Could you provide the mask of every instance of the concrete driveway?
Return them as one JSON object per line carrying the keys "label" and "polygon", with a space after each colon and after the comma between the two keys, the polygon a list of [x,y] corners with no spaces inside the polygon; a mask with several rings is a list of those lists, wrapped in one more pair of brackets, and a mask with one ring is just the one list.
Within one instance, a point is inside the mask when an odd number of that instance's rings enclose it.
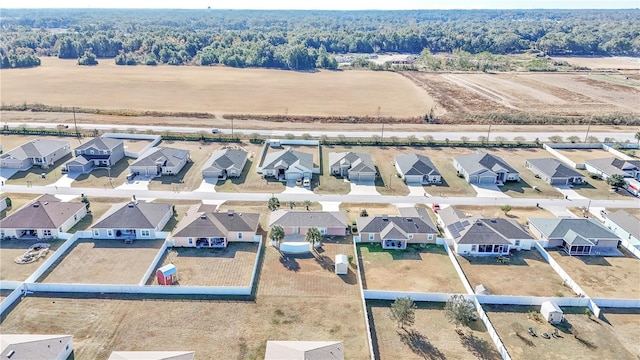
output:
{"label": "concrete driveway", "polygon": [[556,217],[561,218],[576,218],[579,216],[577,216],[571,212],[564,206],[547,206],[543,208],[554,214]]}
{"label": "concrete driveway", "polygon": [[216,192],[215,187],[218,183],[218,179],[212,178],[205,178],[197,189],[194,190],[194,192]]}
{"label": "concrete driveway", "polygon": [[281,193],[290,194],[313,194],[313,191],[305,187],[296,185],[296,180],[287,180],[286,187],[284,191]]}
{"label": "concrete driveway", "polygon": [[579,194],[571,188],[568,186],[554,186],[555,189],[564,195],[566,199],[571,200],[582,200],[587,199],[587,198]]}
{"label": "concrete driveway", "polygon": [[49,185],[47,186],[62,187],[71,187],[71,184],[82,174],[78,172],[74,172],[76,173],[68,173],[61,176],[55,183]]}
{"label": "concrete driveway", "polygon": [[131,181],[127,181],[123,184],[119,186],[116,187],[116,189],[137,190],[148,190],[148,186],[151,180],[151,178],[147,177],[136,177]]}
{"label": "concrete driveway", "polygon": [[430,196],[428,197],[432,196],[426,192],[425,191],[423,186],[421,185],[407,185],[409,192],[408,196]]}
{"label": "concrete driveway", "polygon": [[339,207],[341,203],[342,202],[328,202],[320,201],[319,203],[321,204],[323,212],[324,211],[338,211],[340,210]]}
{"label": "concrete driveway", "polygon": [[502,192],[497,185],[489,184],[485,184],[479,185],[471,184],[471,185],[477,193],[476,197],[499,198],[511,198]]}
{"label": "concrete driveway", "polygon": [[[378,191],[376,190],[374,181],[358,181],[356,182],[350,182],[351,192],[350,190],[349,195],[380,195]],[[346,178],[345,181],[349,181]]]}

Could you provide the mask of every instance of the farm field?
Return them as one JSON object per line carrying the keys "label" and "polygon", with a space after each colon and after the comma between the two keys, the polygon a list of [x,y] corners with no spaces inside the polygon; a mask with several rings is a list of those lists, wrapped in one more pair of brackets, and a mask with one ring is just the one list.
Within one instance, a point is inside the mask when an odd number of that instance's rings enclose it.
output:
{"label": "farm field", "polygon": [[[562,280],[538,252],[534,249],[527,251],[517,251],[511,254],[509,264],[498,263],[495,256],[467,256],[455,255],[473,289],[480,284],[484,285],[491,295],[510,295],[552,297],[570,297],[574,295],[572,290],[564,285]],[[508,278],[518,279],[518,282],[504,281]]]}
{"label": "farm field", "polygon": [[554,60],[564,61],[577,66],[584,66],[593,69],[640,69],[640,59],[629,57],[557,57],[553,56]]}
{"label": "farm field", "polygon": [[[177,297],[169,299],[146,299],[131,297],[127,299],[84,297],[74,295],[69,297],[49,297],[29,296],[17,302],[17,306],[3,318],[1,324],[3,333],[58,333],[74,335],[75,359],[85,359],[106,360],[113,350],[190,350],[195,352],[198,359],[259,359],[264,358],[266,340],[333,340],[340,339],[344,341],[345,358],[359,360],[369,359],[366,331],[361,302],[358,297],[311,297],[269,296],[259,297],[254,301],[207,300],[190,297]],[[162,334],[172,334],[170,343]]]}
{"label": "farm field", "polygon": [[237,69],[224,67],[168,66],[116,66],[112,59],[101,60],[98,66],[86,67],[77,66],[75,59],[66,61],[51,57],[43,57],[41,67],[3,72],[3,102],[7,104],[35,103],[76,106],[89,108],[142,110],[256,114],[349,115],[376,116],[379,108],[382,116],[421,116],[428,112],[433,101],[426,93],[406,78],[392,72],[352,71],[331,71],[301,72],[261,69]]}
{"label": "farm field", "polygon": [[[624,344],[624,339],[619,337],[617,333],[612,327],[600,320],[591,320],[584,314],[585,308],[577,308],[563,307],[564,316],[567,321],[558,326],[560,338],[544,339],[541,335],[545,332],[551,335],[556,329],[550,323],[528,319],[528,312],[533,311],[539,311],[541,307],[486,305],[484,307],[492,323],[513,359],[574,359],[578,353],[581,359],[597,360],[606,358],[630,360],[637,359],[637,354],[630,352]],[[534,329],[538,337],[532,337],[528,332],[529,326]],[[582,342],[575,338],[571,331],[577,333]]]}
{"label": "farm field", "polygon": [[464,287],[443,247],[439,245],[431,244],[425,246],[413,245],[408,246],[406,250],[385,250],[379,245],[362,244],[357,247],[361,260],[363,283],[363,287],[369,290],[380,290],[426,292],[443,293],[465,293]]}
{"label": "farm field", "polygon": [[[170,263],[174,264],[178,270],[178,284],[190,286],[250,286],[252,273],[258,250],[258,244],[252,243],[232,243],[225,249],[172,248],[168,251],[156,268],[157,269]],[[148,282],[149,285],[158,285],[155,270]]]}
{"label": "farm field", "polygon": [[87,240],[79,239],[38,281],[46,283],[85,283],[108,284],[138,284],[160,248],[164,240],[136,240],[131,244],[125,244],[120,240]]}
{"label": "farm field", "polygon": [[384,301],[368,301],[367,306],[371,317],[372,335],[374,339],[374,349],[379,355],[380,359],[468,359],[475,358],[488,360],[501,359],[496,349],[482,322],[478,320],[472,323],[472,328],[462,328],[465,335],[461,336],[455,333],[455,326],[447,321],[445,317],[443,303],[416,303],[418,308],[415,313],[415,325],[405,330],[399,329],[396,324],[388,317],[390,302]]}
{"label": "farm field", "polygon": [[640,291],[637,280],[640,278],[640,260],[634,257],[621,248],[618,249],[626,255],[621,257],[593,256],[568,256],[566,253],[558,251],[549,251],[549,253],[578,285],[592,298],[638,298]]}
{"label": "farm field", "polygon": [[544,114],[588,115],[619,111],[625,113],[639,113],[640,109],[637,98],[640,94],[640,89],[636,83],[631,81],[615,83],[601,77],[583,73],[554,74],[536,73],[466,74],[405,73],[403,74],[425,88],[428,93],[437,101],[438,105],[447,112],[460,113],[505,112],[526,112]]}
{"label": "farm field", "polygon": [[[0,243],[0,280],[19,281],[24,281],[36,270],[42,265],[45,260],[53,255],[57,248],[61,246],[64,242],[63,240],[50,241],[36,240],[2,240]],[[14,261],[15,258],[25,253],[31,245],[37,244],[35,243],[46,243],[50,244],[48,253],[43,257],[32,263],[26,264],[19,264]]]}

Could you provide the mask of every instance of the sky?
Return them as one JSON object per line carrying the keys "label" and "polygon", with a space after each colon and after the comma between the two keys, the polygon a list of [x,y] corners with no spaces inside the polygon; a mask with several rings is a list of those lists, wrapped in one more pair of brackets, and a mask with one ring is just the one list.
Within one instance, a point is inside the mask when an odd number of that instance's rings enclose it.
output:
{"label": "sky", "polygon": [[607,9],[640,8],[640,0],[613,0],[609,1],[595,0],[434,0],[331,0],[316,1],[296,0],[186,0],[175,1],[159,0],[154,1],[146,0],[23,0],[19,1],[5,1],[2,8],[166,8],[203,9],[210,7],[214,9],[294,9],[353,10],[376,9],[384,10],[399,9],[544,9]]}

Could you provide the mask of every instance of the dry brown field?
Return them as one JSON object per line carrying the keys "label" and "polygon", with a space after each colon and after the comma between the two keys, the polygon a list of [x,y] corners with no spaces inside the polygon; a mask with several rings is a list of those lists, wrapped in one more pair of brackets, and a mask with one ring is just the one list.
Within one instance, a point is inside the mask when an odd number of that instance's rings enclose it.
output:
{"label": "dry brown field", "polygon": [[590,160],[595,159],[616,157],[611,153],[601,149],[554,149],[561,154],[565,156],[578,164],[584,164],[585,160]]}
{"label": "dry brown field", "polygon": [[[74,335],[75,359],[106,360],[111,352],[117,350],[190,350],[195,352],[198,359],[263,359],[267,340],[344,340],[345,359],[364,360],[369,358],[366,332],[361,301],[358,297],[314,297],[264,296],[252,301],[209,300],[189,298],[123,300],[110,298],[81,298],[74,294],[74,298],[58,298],[30,296],[19,301],[17,306],[4,318],[1,324],[3,333],[61,333]],[[171,334],[171,341],[167,341],[166,334]]]}
{"label": "dry brown field", "polygon": [[41,66],[30,69],[14,69],[2,72],[3,104],[36,103],[84,107],[89,108],[255,114],[353,115],[377,116],[379,107],[381,116],[421,116],[428,112],[432,101],[429,96],[409,80],[395,73],[366,71],[367,70],[302,72],[262,69],[238,69],[222,67],[172,66],[116,66],[113,60],[100,60],[100,65],[89,67],[78,66],[75,60],[62,60],[50,57],[43,57]]}
{"label": "dry brown field", "polygon": [[84,283],[107,284],[138,284],[156,255],[164,240],[136,240],[131,244],[125,244],[120,240],[85,240],[79,239],[38,281],[48,283]]}
{"label": "dry brown field", "polygon": [[125,151],[136,152],[136,153],[140,151],[145,148],[145,147],[151,143],[151,140],[147,140],[127,139],[123,139],[123,143],[124,145]]}
{"label": "dry brown field", "polygon": [[576,66],[583,66],[592,69],[631,69],[640,70],[640,59],[628,57],[553,57],[554,60],[564,61]]}
{"label": "dry brown field", "polygon": [[372,335],[374,339],[374,349],[379,355],[379,359],[427,359],[431,360],[444,359],[482,359],[486,360],[501,359],[491,339],[481,321],[475,321],[470,328],[463,328],[464,336],[456,334],[454,325],[448,322],[444,313],[444,303],[416,303],[418,308],[415,313],[415,325],[405,330],[399,328],[388,316],[390,303],[383,301],[368,301],[367,306],[371,317]]}
{"label": "dry brown field", "polygon": [[[509,295],[555,297],[570,297],[574,295],[571,289],[563,285],[563,281],[537,251],[533,249],[528,251],[521,251],[512,253],[509,264],[498,263],[495,256],[465,256],[455,255],[473,289],[480,284],[484,285],[492,295]],[[504,281],[509,278],[518,279],[518,282]]]}
{"label": "dry brown field", "polygon": [[640,291],[638,284],[638,280],[640,277],[640,261],[621,248],[619,249],[626,255],[622,257],[592,256],[568,256],[564,251],[549,251],[549,253],[578,285],[591,297],[596,298],[638,298]]}
{"label": "dry brown field", "polygon": [[602,308],[604,315],[602,315],[610,325],[611,328],[615,333],[623,346],[632,354],[640,355],[640,343],[636,340],[640,338],[640,326],[637,325],[640,323],[640,309]]}
{"label": "dry brown field", "polygon": [[633,113],[640,113],[640,106],[637,99],[640,94],[640,87],[634,83],[615,82],[585,73],[563,73],[559,74],[541,73],[462,74],[461,74],[403,73],[423,87],[436,101],[441,110],[454,113],[509,112],[525,112],[545,114],[588,115],[616,112]]}
{"label": "dry brown field", "polygon": [[339,206],[340,211],[346,211],[349,224],[353,223],[360,215],[361,210],[366,210],[369,216],[387,215],[394,216],[399,214],[398,208],[391,204],[377,203],[352,203],[342,202]]}
{"label": "dry brown field", "polygon": [[[258,249],[258,244],[252,243],[232,243],[225,249],[171,248],[157,266],[156,269],[171,263],[175,265],[178,270],[178,284],[189,286],[250,286],[252,273]],[[152,285],[158,285],[154,270],[147,284]]]}
{"label": "dry brown field", "polygon": [[498,200],[498,206],[485,206],[463,205],[456,205],[455,207],[474,216],[477,215],[494,218],[502,218],[512,220],[516,220],[519,224],[524,225],[528,222],[528,218],[556,218],[553,214],[545,209],[533,207],[514,207],[506,214],[500,209],[501,205]]}
{"label": "dry brown field", "polygon": [[[0,243],[0,280],[19,281],[24,281],[36,270],[42,265],[44,261],[53,255],[58,247],[59,247],[65,242],[61,240],[51,242],[40,240],[2,240]],[[17,257],[25,253],[30,246],[38,243],[50,243],[49,251],[46,256],[32,263],[26,264],[18,264],[13,260]]]}
{"label": "dry brown field", "polygon": [[[129,198],[108,198],[92,197],[88,197],[90,204],[89,213],[68,231],[70,233],[74,233],[77,231],[88,230],[92,224],[96,222],[110,209],[113,204],[119,203],[126,202],[130,200]],[[78,198],[72,201],[78,201],[81,199]]]}
{"label": "dry brown field", "polygon": [[[545,332],[549,334],[554,333],[555,327],[546,322],[541,322],[528,318],[528,312],[533,311],[539,311],[540,307],[486,305],[484,308],[510,355],[514,359],[523,359],[568,360],[577,358],[594,360],[607,359],[623,359],[628,360],[637,359],[638,354],[629,350],[630,344],[624,344],[625,338],[618,335],[618,331],[601,320],[590,320],[584,313],[585,308],[576,308],[562,307],[567,322],[560,325],[559,335],[563,338],[557,338],[544,339],[541,335]],[[528,334],[528,327],[533,327],[539,337],[533,337]],[[571,326],[571,331],[575,331],[583,342],[577,339],[566,328]]]}
{"label": "dry brown field", "polygon": [[362,268],[363,287],[370,290],[410,291],[415,292],[452,293],[465,293],[465,289],[444,248],[438,245],[429,245],[425,246],[413,245],[404,250],[383,250],[380,245],[363,244],[358,246],[359,255]]}

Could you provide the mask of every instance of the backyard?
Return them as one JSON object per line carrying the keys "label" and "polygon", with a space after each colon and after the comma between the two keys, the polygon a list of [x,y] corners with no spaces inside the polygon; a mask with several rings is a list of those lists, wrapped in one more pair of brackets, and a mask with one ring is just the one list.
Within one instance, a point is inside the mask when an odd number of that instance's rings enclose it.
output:
{"label": "backyard", "polygon": [[638,298],[640,295],[640,289],[638,286],[638,279],[640,279],[640,260],[634,257],[623,249],[618,248],[625,255],[620,257],[602,256],[597,255],[589,256],[569,256],[563,251],[548,251],[552,258],[556,260],[559,264],[568,274],[590,297],[597,298]]}
{"label": "backyard", "polygon": [[406,250],[385,250],[378,244],[362,244],[357,247],[361,261],[363,277],[363,287],[370,290],[384,290],[441,293],[465,293],[464,287],[443,246],[432,244],[420,244],[409,245]]}
{"label": "backyard", "polygon": [[[169,264],[175,265],[178,271],[178,285],[197,286],[250,286],[252,273],[258,250],[258,243],[230,243],[227,248],[219,249],[173,248],[169,249],[156,268]],[[154,270],[147,284],[152,285],[158,285]]]}
{"label": "backyard", "polygon": [[372,336],[374,340],[374,348],[380,359],[464,359],[475,358],[488,360],[493,359],[501,359],[481,320],[473,322],[470,328],[462,328],[463,335],[456,334],[454,325],[448,322],[444,313],[444,303],[416,302],[415,322],[414,326],[402,330],[388,317],[391,302],[385,301],[367,301],[367,307],[371,318]]}
{"label": "backyard", "polygon": [[479,215],[480,216],[492,218],[502,218],[516,221],[521,225],[526,225],[528,221],[528,218],[554,218],[555,216],[550,212],[542,208],[534,207],[514,207],[505,214],[505,212],[501,210],[500,199],[497,200],[498,206],[485,206],[463,205],[456,205],[456,207],[464,212],[472,215],[473,216]]}
{"label": "backyard", "polygon": [[[89,212],[77,223],[67,232],[74,233],[78,231],[86,230],[90,229],[91,225],[96,222],[110,209],[113,204],[115,204],[129,201],[129,198],[113,198],[91,197],[87,197],[90,203]],[[78,198],[71,201],[78,201],[81,199]]]}
{"label": "backyard", "polygon": [[562,280],[536,249],[526,251],[514,251],[509,258],[509,263],[499,263],[495,256],[467,256],[455,255],[473,290],[480,284],[484,285],[491,295],[510,295],[552,297],[570,297],[575,295],[569,287],[564,285]]}
{"label": "backyard", "polygon": [[144,274],[151,264],[164,240],[136,240],[131,244],[126,244],[120,240],[97,240],[79,239],[66,253],[61,256],[38,281],[46,283],[84,283],[107,284],[138,284],[142,279]]}
{"label": "backyard", "polygon": [[[513,359],[574,359],[579,353],[579,358],[596,360],[605,359],[613,359],[628,360],[637,359],[637,355],[629,351],[622,340],[611,327],[601,320],[585,315],[586,308],[578,308],[562,307],[566,321],[556,326],[552,325],[541,319],[537,320],[529,314],[533,311],[539,312],[541,307],[491,305],[485,305],[485,310],[509,353]],[[553,337],[546,339],[540,336],[544,333],[551,334],[558,328],[559,338]],[[530,326],[538,336],[533,338],[528,332]]]}
{"label": "backyard", "polygon": [[[45,260],[52,256],[55,252],[64,242],[63,240],[48,241],[38,240],[0,240],[0,280],[17,281],[24,281],[36,270],[43,264]],[[15,258],[22,255],[28,250],[30,246],[37,243],[45,243],[50,244],[49,250],[45,256],[40,258],[34,262],[26,264],[19,264],[14,261]]]}

